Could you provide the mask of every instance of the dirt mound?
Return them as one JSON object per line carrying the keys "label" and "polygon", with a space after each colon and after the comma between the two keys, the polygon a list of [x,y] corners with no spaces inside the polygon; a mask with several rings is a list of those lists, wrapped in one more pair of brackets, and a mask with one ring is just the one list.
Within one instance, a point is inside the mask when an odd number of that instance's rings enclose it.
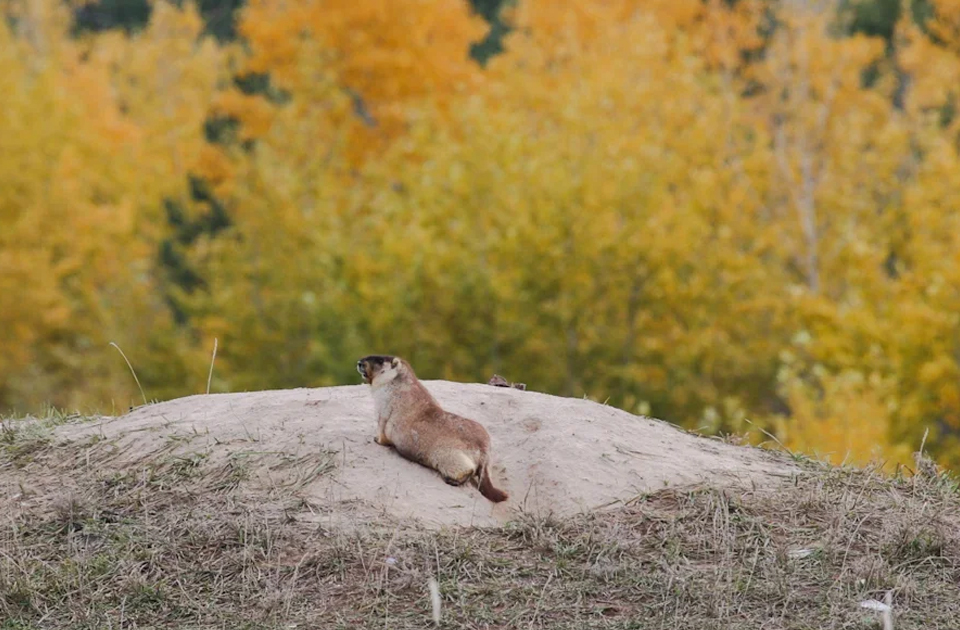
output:
{"label": "dirt mound", "polygon": [[138,408],[125,416],[57,427],[56,440],[97,445],[85,451],[86,464],[101,470],[127,471],[163,462],[216,477],[218,483],[254,493],[292,487],[303,500],[299,518],[345,523],[382,516],[404,519],[418,518],[428,525],[497,525],[523,513],[564,515],[627,503],[642,493],[701,482],[715,486],[752,484],[769,488],[798,472],[786,457],[755,448],[739,447],[688,434],[664,422],[637,416],[595,402],[477,384],[428,381],[424,383],[446,409],[483,422],[492,436],[495,484],[511,493],[510,501],[495,506],[481,497],[475,487],[450,487],[434,472],[403,459],[390,449],[376,445],[373,401],[367,385],[193,396]]}

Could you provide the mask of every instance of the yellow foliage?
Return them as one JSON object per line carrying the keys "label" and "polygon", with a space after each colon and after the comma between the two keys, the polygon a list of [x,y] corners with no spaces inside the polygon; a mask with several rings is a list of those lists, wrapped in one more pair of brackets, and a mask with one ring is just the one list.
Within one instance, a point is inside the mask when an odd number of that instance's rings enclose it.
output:
{"label": "yellow foliage", "polygon": [[943,105],[955,91],[960,75],[960,64],[955,53],[935,43],[922,33],[920,27],[904,20],[898,28],[899,48],[898,61],[912,79],[906,102],[907,107],[914,113]]}
{"label": "yellow foliage", "polygon": [[[395,352],[412,360],[424,376],[485,381],[494,370],[546,392],[594,398],[711,431],[772,431],[790,447],[860,461],[874,456],[905,464],[928,428],[928,444],[943,462],[960,465],[960,168],[956,103],[960,64],[955,0],[935,0],[932,22],[917,26],[906,11],[891,42],[844,33],[828,3],[676,0],[518,1],[510,9],[505,51],[481,68],[467,53],[487,29],[465,0],[250,1],[239,17],[243,46],[213,42],[193,4],[157,3],[144,30],[71,36],[70,10],[54,0],[0,3],[9,19],[0,21],[0,343],[0,405],[128,404],[135,389],[108,342],[124,346],[151,396],[173,396],[203,389],[211,338],[219,338],[215,389],[279,387],[355,382],[353,359],[367,352]],[[216,123],[235,131],[211,145],[204,132]],[[269,88],[253,94],[251,73]]]}
{"label": "yellow foliage", "polygon": [[[161,199],[168,194],[182,194],[189,153],[203,141],[199,124],[214,88],[212,71],[205,99],[196,91],[205,81],[189,73],[198,55],[215,66],[208,52],[184,45],[182,37],[199,33],[196,15],[158,5],[155,26],[135,39],[108,36],[91,43],[70,39],[66,7],[51,1],[39,0],[21,5],[4,5],[2,9],[19,12],[15,32],[6,20],[0,20],[0,84],[3,94],[3,115],[0,119],[0,270],[0,327],[14,334],[0,336],[0,372],[4,405],[32,409],[46,403],[65,406],[96,405],[102,408],[125,408],[135,391],[125,367],[110,356],[109,341],[119,342],[133,358],[162,350],[166,364],[174,364],[185,351],[172,348],[178,336],[163,305],[153,274],[157,243],[164,229],[157,221]],[[155,396],[177,389],[180,382],[163,383],[144,370]],[[159,73],[173,73],[155,86],[143,84]],[[162,55],[149,52],[153,44],[166,47]]]}
{"label": "yellow foliage", "polygon": [[[324,112],[338,126],[349,126],[350,159],[360,161],[400,134],[411,119],[411,110],[424,100],[437,112],[445,112],[455,96],[468,94],[482,83],[481,69],[467,56],[469,44],[482,38],[486,29],[481,18],[471,13],[467,0],[450,0],[440,3],[424,0],[313,1],[292,3],[281,0],[254,0],[245,8],[239,29],[253,51],[244,65],[247,72],[268,72],[277,86],[291,94],[303,118],[316,117],[317,108],[325,109],[331,82],[351,105],[349,109],[334,106]],[[263,133],[262,115],[254,109],[249,122],[244,109],[236,108],[253,138]],[[316,85],[323,86],[320,95],[315,92]]]}
{"label": "yellow foliage", "polygon": [[875,374],[865,377],[861,372],[848,371],[835,374],[821,373],[814,384],[807,384],[797,379],[788,377],[784,385],[791,414],[789,419],[781,418],[775,425],[783,445],[794,451],[815,454],[835,463],[865,464],[874,461],[882,461],[890,471],[899,464],[911,462],[912,451],[910,445],[890,441],[891,410],[887,399],[887,384]]}

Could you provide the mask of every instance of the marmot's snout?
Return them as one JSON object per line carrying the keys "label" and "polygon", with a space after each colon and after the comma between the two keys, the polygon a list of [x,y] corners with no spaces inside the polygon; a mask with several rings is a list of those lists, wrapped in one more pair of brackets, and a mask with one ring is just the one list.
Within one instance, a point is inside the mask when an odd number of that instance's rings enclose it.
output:
{"label": "marmot's snout", "polygon": [[369,377],[367,373],[367,367],[366,362],[363,358],[357,361],[357,370],[360,375],[365,383],[369,383],[371,379]]}
{"label": "marmot's snout", "polygon": [[395,368],[399,365],[396,357],[385,355],[369,355],[358,360],[357,365],[357,370],[361,375],[365,383],[372,384],[374,378],[378,375],[385,369],[391,367]]}

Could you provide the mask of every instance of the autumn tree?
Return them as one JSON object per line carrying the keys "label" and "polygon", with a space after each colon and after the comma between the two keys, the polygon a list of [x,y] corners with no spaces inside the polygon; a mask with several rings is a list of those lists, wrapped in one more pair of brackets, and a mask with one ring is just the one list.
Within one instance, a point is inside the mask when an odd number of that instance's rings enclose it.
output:
{"label": "autumn tree", "polygon": [[[793,448],[821,451],[838,459],[879,456],[891,462],[909,462],[909,454],[928,430],[932,432],[928,446],[949,460],[956,429],[956,358],[951,340],[956,337],[952,300],[930,300],[929,282],[940,274],[925,266],[931,262],[943,272],[937,250],[954,219],[940,202],[951,197],[955,180],[941,168],[955,160],[955,149],[944,144],[953,133],[940,115],[950,93],[946,79],[956,68],[956,56],[923,33],[944,32],[950,15],[939,11],[935,19],[916,24],[914,12],[903,11],[892,48],[885,51],[878,40],[836,36],[831,21],[835,14],[798,3],[786,6],[764,63],[756,68],[758,81],[768,89],[758,100],[773,138],[772,151],[777,168],[772,206],[796,217],[782,222],[783,263],[796,279],[790,298],[796,316],[791,343],[783,349],[778,388],[789,409],[776,423],[782,439]],[[946,227],[942,232],[919,225]]]}
{"label": "autumn tree", "polygon": [[16,19],[0,21],[0,73],[5,113],[0,122],[0,287],[3,336],[0,365],[4,407],[31,409],[46,403],[64,406],[90,405],[123,409],[137,392],[124,362],[108,344],[116,341],[132,357],[151,396],[163,396],[183,389],[188,372],[186,345],[181,343],[159,293],[155,265],[157,242],[163,236],[159,199],[181,194],[203,138],[199,124],[218,82],[220,57],[214,49],[195,46],[199,23],[194,12],[159,4],[150,27],[135,37],[113,34],[88,41],[71,39],[68,9],[56,2],[4,2],[3,11]]}
{"label": "autumn tree", "polygon": [[[453,97],[473,91],[483,79],[479,67],[469,56],[469,45],[483,36],[488,27],[465,0],[436,3],[419,0],[387,0],[290,3],[273,0],[253,0],[243,11],[238,30],[251,51],[238,72],[268,74],[276,87],[290,95],[301,119],[323,119],[329,124],[347,130],[343,141],[352,165],[357,165],[402,133],[421,102],[426,101],[440,112],[447,110]],[[222,110],[243,122],[250,137],[261,137],[271,114],[255,99],[234,92],[223,95]]]}

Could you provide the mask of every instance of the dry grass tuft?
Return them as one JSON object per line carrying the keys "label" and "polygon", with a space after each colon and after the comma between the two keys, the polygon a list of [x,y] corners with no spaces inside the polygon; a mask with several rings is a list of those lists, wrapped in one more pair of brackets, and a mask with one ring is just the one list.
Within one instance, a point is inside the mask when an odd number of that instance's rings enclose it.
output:
{"label": "dry grass tuft", "polygon": [[[119,472],[78,465],[70,488],[48,500],[22,500],[4,514],[0,534],[0,625],[1,629],[166,628],[422,628],[436,622],[444,628],[580,628],[879,629],[884,618],[861,602],[889,602],[897,630],[956,628],[960,613],[960,494],[953,478],[929,467],[914,477],[886,477],[876,469],[835,468],[808,462],[790,487],[775,492],[718,490],[707,487],[666,490],[637,499],[630,507],[563,520],[523,518],[502,529],[452,529],[428,533],[412,524],[381,522],[332,531],[307,522],[297,492],[304,480],[334,470],[335,453],[309,461],[291,460],[286,484],[258,498],[245,491],[244,456],[213,464],[201,456],[181,457]],[[45,455],[87,462],[84,450],[101,446],[54,446],[42,441],[34,444],[25,464],[22,448],[0,448],[0,471],[42,469]]]}

